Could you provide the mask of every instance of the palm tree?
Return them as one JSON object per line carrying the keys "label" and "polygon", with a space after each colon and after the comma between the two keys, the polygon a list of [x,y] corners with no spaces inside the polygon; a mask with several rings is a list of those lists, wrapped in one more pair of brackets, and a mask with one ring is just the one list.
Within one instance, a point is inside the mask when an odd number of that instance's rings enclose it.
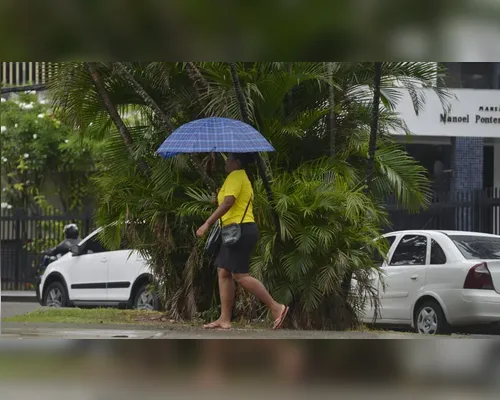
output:
{"label": "palm tree", "polygon": [[[112,101],[104,85],[103,80],[97,68],[97,63],[93,62],[85,62],[86,66],[101,100],[102,100],[104,107],[112,120],[121,136],[126,147],[131,155],[133,155],[133,140],[127,127],[120,116],[116,107]],[[147,167],[142,164],[145,173],[147,171]]]}
{"label": "palm tree", "polygon": [[374,84],[372,114],[372,120],[370,130],[370,137],[368,151],[367,178],[367,188],[371,187],[371,182],[373,177],[375,153],[377,144],[377,136],[379,116],[380,95],[380,91],[382,70],[382,63],[378,62],[374,62]]}
{"label": "palm tree", "polygon": [[[386,221],[380,200],[394,192],[403,207],[416,210],[426,204],[428,185],[424,170],[388,134],[392,128],[408,130],[393,111],[401,92],[393,88],[396,81],[410,93],[417,113],[425,104],[421,88],[431,87],[440,74],[433,63],[381,63],[380,85],[373,85],[375,72],[371,63],[236,63],[229,66],[225,63],[98,63],[100,86],[84,64],[72,63],[61,66],[55,80],[49,83],[56,107],[64,117],[88,135],[107,138],[107,148],[95,181],[100,196],[99,223],[103,225],[116,221],[130,221],[104,232],[103,239],[110,246],[116,246],[120,231],[124,229],[131,243],[147,256],[158,279],[167,309],[174,317],[191,318],[200,310],[210,310],[214,301],[215,276],[202,252],[202,243],[194,237],[194,229],[211,211],[210,190],[205,189],[203,174],[209,171],[214,182],[223,180],[220,159],[203,158],[196,167],[186,155],[163,161],[153,153],[173,128],[200,116],[221,116],[246,120],[271,141],[277,152],[263,157],[274,173],[269,189],[264,178],[255,181],[256,212],[262,235],[251,269],[284,301],[294,303],[293,321],[297,327],[312,328],[324,327],[344,328],[355,323],[366,293],[373,297],[368,276],[372,251],[384,252],[383,244],[374,245],[372,240]],[[355,272],[358,279],[357,296],[342,296],[342,278]],[[260,307],[243,297],[238,303],[238,313],[249,318],[258,316]],[[378,116],[377,153],[373,152],[370,133],[375,109]],[[331,132],[326,131],[327,121],[334,116],[335,156],[331,157]],[[367,175],[367,159],[371,160],[371,192],[363,193]],[[149,167],[148,180],[137,167],[140,159]],[[125,140],[116,112],[133,140]],[[373,99],[374,91],[380,91],[380,108]],[[335,91],[334,115],[331,100],[332,87]],[[268,197],[271,187],[274,198],[270,208]],[[273,209],[280,223],[278,237]],[[438,87],[436,94],[444,99],[446,94]]]}
{"label": "palm tree", "polygon": [[329,115],[328,124],[330,140],[330,156],[333,157],[335,156],[335,138],[336,140],[335,123],[336,118],[335,111],[335,98],[334,75],[334,62],[328,62],[328,68],[329,76],[330,80],[328,89],[329,93],[328,99],[329,103],[329,109],[330,107]]}

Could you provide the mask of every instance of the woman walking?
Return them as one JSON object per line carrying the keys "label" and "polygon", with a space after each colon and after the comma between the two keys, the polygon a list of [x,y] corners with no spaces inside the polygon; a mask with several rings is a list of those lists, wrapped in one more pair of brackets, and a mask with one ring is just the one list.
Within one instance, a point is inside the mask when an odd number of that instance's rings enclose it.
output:
{"label": "woman walking", "polygon": [[245,169],[252,160],[252,156],[244,153],[232,153],[226,161],[226,171],[228,175],[217,197],[218,207],[202,226],[197,230],[197,236],[201,237],[205,235],[213,224],[221,218],[223,227],[232,224],[241,224],[241,236],[235,244],[230,246],[222,244],[215,263],[218,268],[218,276],[221,305],[221,314],[219,319],[204,326],[207,329],[230,329],[232,312],[235,295],[235,281],[239,283],[244,289],[254,295],[268,307],[274,319],[273,329],[279,329],[282,325],[289,309],[286,305],[280,304],[274,300],[261,282],[249,275],[250,257],[257,243],[259,234],[253,213],[253,189]]}

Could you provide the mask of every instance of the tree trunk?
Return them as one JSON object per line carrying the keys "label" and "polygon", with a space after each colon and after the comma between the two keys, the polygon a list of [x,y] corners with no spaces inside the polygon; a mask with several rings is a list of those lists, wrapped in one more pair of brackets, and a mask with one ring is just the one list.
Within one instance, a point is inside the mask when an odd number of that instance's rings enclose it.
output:
{"label": "tree trunk", "polygon": [[130,84],[137,93],[144,101],[148,106],[152,108],[160,120],[172,131],[175,129],[173,125],[167,116],[151,96],[147,92],[144,88],[134,77],[127,67],[121,62],[112,62],[113,65],[121,76]]}
{"label": "tree trunk", "polygon": [[367,190],[369,190],[372,182],[374,171],[376,147],[377,145],[377,139],[379,115],[380,97],[380,91],[382,68],[382,62],[374,62],[374,88],[373,103],[372,116],[368,154],[368,160],[367,167],[366,180]]}
{"label": "tree trunk", "polygon": [[[193,85],[197,93],[198,101],[203,109],[204,106],[203,97],[209,91],[209,87],[208,83],[199,70],[196,65],[192,62],[186,62],[186,69],[189,77],[193,83]],[[208,175],[202,164],[201,160],[195,155],[190,155],[192,161],[204,180],[211,190],[215,192],[217,191],[217,187],[215,183]]]}
{"label": "tree trunk", "polygon": [[[133,140],[129,131],[119,114],[116,107],[112,102],[102,80],[100,73],[98,71],[96,62],[86,62],[85,64],[91,76],[92,80],[101,99],[106,110],[110,116],[123,140],[126,147],[132,157],[134,157]],[[147,177],[149,168],[144,160],[138,160],[139,167]]]}
{"label": "tree trunk", "polygon": [[329,125],[330,147],[330,157],[335,157],[336,137],[336,133],[335,118],[336,120],[335,111],[335,90],[333,86],[333,63],[328,61],[329,81],[329,106],[330,110],[329,115]]}
{"label": "tree trunk", "polygon": [[216,185],[214,180],[208,175],[204,167],[202,162],[199,157],[193,154],[189,155],[191,161],[201,176],[204,182],[213,192],[217,192],[217,185]]}
{"label": "tree trunk", "polygon": [[[271,208],[275,226],[278,237],[281,241],[281,230],[278,216],[272,205],[274,202],[274,197],[266,171],[265,161],[257,152],[255,155],[257,163],[257,167],[261,176]],[[241,113],[243,121],[251,126],[251,122],[249,118],[246,101],[237,72],[235,63],[229,63],[232,78]]]}
{"label": "tree trunk", "polygon": [[[377,141],[377,135],[379,115],[380,95],[381,73],[381,63],[377,61],[374,65],[374,91],[372,116],[368,154],[368,158],[366,180],[366,192],[369,192],[373,176],[374,168],[374,163]],[[352,272],[348,271],[343,278],[341,286],[343,301],[349,313],[353,316],[353,311],[348,301],[351,288]],[[345,323],[353,323],[348,321]]]}
{"label": "tree trunk", "polygon": [[204,95],[209,92],[209,87],[208,83],[199,70],[193,62],[186,62],[186,68],[188,75],[193,82],[195,88],[198,93],[198,97],[200,102]]}
{"label": "tree trunk", "polygon": [[235,63],[229,63],[233,83],[235,90],[236,96],[238,101],[242,119],[245,123],[250,124],[250,119],[248,113],[247,105],[246,101],[241,85],[237,71]]}
{"label": "tree trunk", "polygon": [[[285,97],[285,112],[287,116],[293,112],[293,103],[294,99],[293,92],[293,87],[292,89],[288,91]],[[292,63],[286,63],[286,69],[288,74],[291,75],[292,73]]]}
{"label": "tree trunk", "polygon": [[[114,62],[113,64],[121,76],[127,81],[128,81],[137,93],[144,101],[147,105],[151,107],[164,125],[172,132],[175,128],[168,117],[161,108],[147,92],[141,84],[136,80],[132,74],[124,64],[120,62]],[[201,161],[196,155],[190,155],[190,159],[200,174],[203,180],[211,190],[216,191],[216,184],[208,175],[204,169]]]}

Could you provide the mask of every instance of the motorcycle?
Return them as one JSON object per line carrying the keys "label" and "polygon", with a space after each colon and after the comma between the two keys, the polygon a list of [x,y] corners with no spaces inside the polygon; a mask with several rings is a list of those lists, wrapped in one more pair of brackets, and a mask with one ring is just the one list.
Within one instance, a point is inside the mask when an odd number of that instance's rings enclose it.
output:
{"label": "motorcycle", "polygon": [[40,290],[39,290],[42,277],[45,272],[45,271],[50,264],[55,261],[61,257],[61,255],[53,256],[49,256],[44,254],[40,263],[37,268],[35,275],[36,279],[36,286],[35,284],[36,295],[37,301],[40,302],[41,298]]}
{"label": "motorcycle", "polygon": [[60,257],[56,256],[50,256],[44,255],[40,264],[39,263],[38,272],[39,276],[42,276],[47,267],[53,262],[57,260]]}

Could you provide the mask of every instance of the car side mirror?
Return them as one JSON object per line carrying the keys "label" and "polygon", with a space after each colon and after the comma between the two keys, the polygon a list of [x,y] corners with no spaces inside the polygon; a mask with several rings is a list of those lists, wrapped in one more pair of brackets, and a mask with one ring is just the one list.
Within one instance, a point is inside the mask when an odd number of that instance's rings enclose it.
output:
{"label": "car side mirror", "polygon": [[73,256],[79,256],[81,253],[81,247],[77,245],[73,245],[75,246],[71,246],[70,250]]}

